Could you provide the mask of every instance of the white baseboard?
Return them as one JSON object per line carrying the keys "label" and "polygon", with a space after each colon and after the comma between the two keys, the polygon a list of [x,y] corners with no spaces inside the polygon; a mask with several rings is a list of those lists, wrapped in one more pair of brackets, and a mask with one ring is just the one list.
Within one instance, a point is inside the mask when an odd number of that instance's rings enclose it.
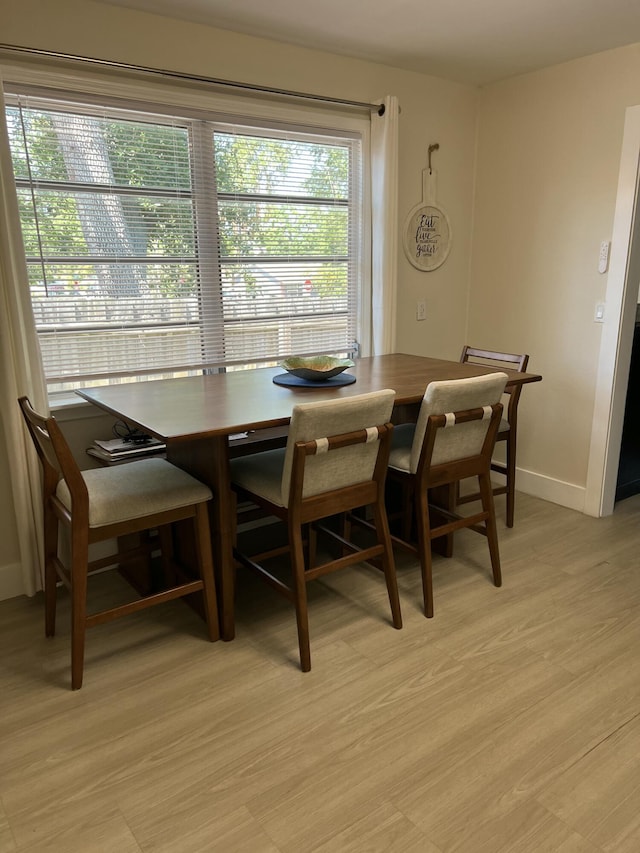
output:
{"label": "white baseboard", "polygon": [[20,596],[25,594],[23,585],[21,565],[17,563],[0,566],[0,601]]}
{"label": "white baseboard", "polygon": [[586,490],[585,486],[579,486],[536,473],[518,468],[516,476],[516,490],[580,512],[584,512]]}

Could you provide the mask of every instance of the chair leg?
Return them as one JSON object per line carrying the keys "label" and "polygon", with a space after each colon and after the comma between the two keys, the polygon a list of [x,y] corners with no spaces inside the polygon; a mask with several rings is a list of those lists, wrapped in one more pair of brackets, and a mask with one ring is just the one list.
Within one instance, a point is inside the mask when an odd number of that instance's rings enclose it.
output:
{"label": "chair leg", "polygon": [[455,484],[454,508],[460,504],[461,492],[461,482],[459,479]]}
{"label": "chair leg", "polygon": [[516,457],[515,432],[510,432],[509,437],[506,442],[506,482],[507,486],[506,501],[506,526],[510,528],[514,527],[515,501],[515,489]]}
{"label": "chair leg", "polygon": [[[352,512],[345,512],[341,514],[340,521],[340,534],[344,540],[351,542],[352,538],[352,532],[353,528],[352,519]],[[342,554],[344,556],[348,553],[348,549],[343,545]],[[311,563],[309,567],[313,567]]]}
{"label": "chair leg", "polygon": [[[427,499],[427,514],[429,499],[435,507],[441,508],[450,513],[454,513],[456,508],[455,483],[449,483],[435,488],[429,491]],[[454,539],[454,533],[448,533],[432,541],[432,547],[435,552],[448,558],[453,557]]]}
{"label": "chair leg", "polygon": [[174,565],[173,531],[170,525],[163,525],[158,528],[158,535],[160,543],[161,553],[161,561],[163,577],[163,589],[167,589],[176,583],[176,579]]}
{"label": "chair leg", "polygon": [[402,530],[401,537],[406,542],[410,542],[412,535],[412,525],[413,521],[412,504],[412,491],[408,483],[403,481],[402,486]]}
{"label": "chair leg", "polygon": [[488,512],[488,517],[486,521],[486,530],[493,574],[494,584],[497,588],[502,585],[502,580],[494,503],[492,486],[489,473],[479,475],[479,482],[483,511]]}
{"label": "chair leg", "polygon": [[293,578],[294,603],[295,605],[301,670],[305,672],[310,671],[311,667],[307,596],[306,589],[304,555],[301,525],[294,523],[289,523],[289,536],[291,552],[291,562]]}
{"label": "chair leg", "polygon": [[378,542],[384,546],[384,551],[382,557],[382,563],[392,615],[393,628],[402,629],[402,621],[394,558],[388,522],[383,504],[384,496],[373,505],[374,519]]}
{"label": "chair leg", "polygon": [[213,562],[208,510],[207,504],[201,503],[196,506],[196,514],[194,520],[197,555],[198,564],[203,585],[203,601],[209,639],[214,642],[219,639],[220,635]]}
{"label": "chair leg", "polygon": [[309,568],[313,568],[316,564],[317,552],[317,530],[313,524],[308,524],[306,533],[307,541],[308,564]]}
{"label": "chair leg", "polygon": [[432,579],[432,562],[428,495],[426,491],[422,494],[422,490],[415,489],[414,500],[418,538],[418,547],[422,577],[424,611],[426,618],[432,618],[434,614]]}
{"label": "chair leg", "polygon": [[88,555],[88,541],[82,532],[72,531],[71,554],[71,647],[72,689],[78,689],[82,686],[85,646],[87,599]]}
{"label": "chair leg", "polygon": [[51,637],[55,635],[56,609],[57,603],[57,575],[55,563],[58,549],[58,533],[59,523],[57,518],[49,508],[45,506],[44,533],[44,557],[45,561],[44,570],[45,616],[45,635]]}

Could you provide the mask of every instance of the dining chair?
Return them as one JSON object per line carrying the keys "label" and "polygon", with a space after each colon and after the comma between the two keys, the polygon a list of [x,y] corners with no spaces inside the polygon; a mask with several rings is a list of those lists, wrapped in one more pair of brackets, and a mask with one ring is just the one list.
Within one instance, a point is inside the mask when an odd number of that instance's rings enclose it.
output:
{"label": "dining chair", "polygon": [[[353,564],[378,560],[384,572],[394,628],[400,629],[402,624],[393,553],[384,501],[384,489],[392,427],[390,422],[395,392],[389,389],[340,399],[299,404],[293,408],[286,447],[267,451],[231,460],[231,483],[239,501],[249,501],[287,525],[288,539],[285,551],[289,556],[291,582],[286,584],[264,565],[270,558],[282,555],[283,548],[248,556],[237,548],[234,553],[238,563],[254,571],[295,605],[301,670],[306,673],[311,667],[308,610],[306,584],[320,577]],[[321,522],[363,507],[372,507],[375,543],[364,546],[339,535],[345,528],[339,525],[337,532]],[[319,530],[338,546],[339,555],[316,564],[315,535]]]}
{"label": "dining chair", "polygon": [[[491,469],[504,476],[505,480],[502,485],[493,485],[493,497],[506,494],[506,525],[511,528],[514,524],[516,463],[517,425],[517,412],[522,385],[506,388],[505,393],[508,397],[506,415],[501,421],[496,442],[506,442],[505,462],[493,459]],[[529,354],[512,354],[481,349],[465,345],[459,362],[483,365],[521,372],[526,371],[529,358]],[[480,496],[478,492],[463,494],[458,489],[457,500],[459,504],[478,500]]]}
{"label": "dining chair", "polygon": [[[429,619],[434,613],[433,597],[431,541],[440,537],[450,536],[459,529],[468,528],[485,536],[488,541],[494,584],[500,586],[502,581],[493,497],[490,478],[491,459],[503,407],[500,401],[507,379],[503,372],[478,377],[430,382],[426,389],[416,423],[395,426],[389,461],[389,480],[398,483],[401,488],[400,534],[392,536],[393,542],[419,555],[422,578],[424,613]],[[456,515],[450,501],[451,489],[461,480],[470,477],[477,478],[483,510],[467,516]],[[437,489],[448,497],[438,505],[432,501]]]}
{"label": "dining chair", "polygon": [[[55,417],[36,413],[27,397],[22,396],[19,404],[42,466],[43,474],[45,630],[47,637],[55,634],[58,578],[69,589],[71,597],[71,654],[72,690],[82,687],[86,629],[173,599],[201,592],[209,639],[214,641],[220,638],[207,504],[213,495],[208,487],[162,458],[151,458],[111,467],[80,471]],[[93,571],[147,557],[159,546],[161,551],[163,573],[170,586],[108,609],[89,613],[87,602],[88,577]],[[192,577],[184,572],[174,556],[171,524],[191,518],[194,530],[194,548],[200,577]],[[89,561],[89,545],[116,538],[120,545],[133,534],[144,534],[140,546]],[[59,525],[68,530],[70,557],[66,566],[59,554]]]}

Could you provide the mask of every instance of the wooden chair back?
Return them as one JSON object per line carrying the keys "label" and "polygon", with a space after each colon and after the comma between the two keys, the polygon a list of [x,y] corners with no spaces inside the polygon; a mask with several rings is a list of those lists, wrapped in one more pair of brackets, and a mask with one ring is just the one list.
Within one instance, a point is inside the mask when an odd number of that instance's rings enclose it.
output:
{"label": "wooden chair back", "polygon": [[[426,430],[429,417],[434,414],[441,415],[491,405],[500,402],[508,376],[503,373],[493,373],[482,376],[463,379],[432,382],[426,388],[417,421],[411,452],[410,471],[417,472],[419,466],[424,468],[426,448]],[[460,423],[453,429],[434,434],[433,462],[453,461],[478,454],[483,446],[487,429],[486,423],[472,419]],[[430,457],[428,465],[432,464]]]}
{"label": "wooden chair back", "polygon": [[[470,363],[494,367],[498,367],[502,369],[523,372],[528,368],[529,354],[514,354],[482,349],[464,345],[460,359],[460,363]],[[517,407],[522,389],[522,385],[505,388],[504,393],[509,396],[506,413],[506,419],[510,425],[516,423],[517,417]]]}
{"label": "wooden chair back", "polygon": [[368,428],[372,430],[390,421],[395,394],[393,390],[386,390],[330,401],[315,402],[297,405],[293,409],[283,468],[282,483],[283,500],[289,499],[296,444],[321,440],[320,446],[314,453],[305,453],[304,475],[301,483],[301,497],[307,497],[330,491],[334,492],[345,487],[372,479],[381,446],[372,433],[368,441],[358,439],[348,440],[344,437],[351,433],[360,433]]}
{"label": "wooden chair back", "polygon": [[[506,462],[492,461],[492,470],[505,477],[505,484],[493,487],[494,496],[506,494],[506,525],[513,528],[515,512],[515,487],[518,406],[522,388],[522,384],[504,389],[508,399],[506,414],[499,428],[497,440],[506,442]],[[460,362],[496,367],[497,366],[507,370],[522,372],[527,370],[529,354],[513,354],[465,346],[462,352]],[[476,500],[480,497],[478,492],[461,496],[458,492],[458,502],[463,503]]]}
{"label": "wooden chair back", "polygon": [[[297,441],[293,447],[293,455],[288,503],[289,510],[299,512],[302,523],[345,512],[355,508],[373,503],[383,491],[388,462],[393,424],[387,423],[307,442]],[[351,471],[332,487],[328,486],[325,475],[319,476],[317,466],[313,468],[314,462],[326,465],[332,472],[351,468],[343,451],[352,453],[353,466]],[[365,463],[357,474],[357,464],[364,460],[362,450],[366,451]],[[319,481],[323,484],[320,490],[313,486]]]}
{"label": "wooden chair back", "polygon": [[[421,455],[416,473],[416,478],[425,488],[433,488],[478,475],[482,471],[488,471],[503,410],[502,403],[495,403],[490,406],[428,416]],[[437,455],[438,438],[447,437],[446,432],[462,431],[463,425],[478,427],[473,434],[469,433],[457,442],[460,451],[454,454]]]}
{"label": "wooden chair back", "polygon": [[79,468],[54,416],[45,417],[36,412],[27,397],[23,396],[18,401],[30,435],[43,468],[43,487],[45,500],[55,500],[56,487],[60,479],[65,479],[71,495],[74,513],[79,513],[88,520],[88,493],[86,485]]}

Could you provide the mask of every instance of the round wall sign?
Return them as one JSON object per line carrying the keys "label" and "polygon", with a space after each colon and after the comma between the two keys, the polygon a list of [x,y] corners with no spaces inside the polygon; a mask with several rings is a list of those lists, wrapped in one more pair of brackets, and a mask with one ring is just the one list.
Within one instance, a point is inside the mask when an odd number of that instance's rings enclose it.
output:
{"label": "round wall sign", "polygon": [[418,269],[428,271],[434,270],[444,263],[449,253],[451,244],[451,230],[448,218],[444,211],[434,204],[428,204],[422,203],[414,208],[409,214],[406,221],[404,233],[404,250],[409,261]]}

